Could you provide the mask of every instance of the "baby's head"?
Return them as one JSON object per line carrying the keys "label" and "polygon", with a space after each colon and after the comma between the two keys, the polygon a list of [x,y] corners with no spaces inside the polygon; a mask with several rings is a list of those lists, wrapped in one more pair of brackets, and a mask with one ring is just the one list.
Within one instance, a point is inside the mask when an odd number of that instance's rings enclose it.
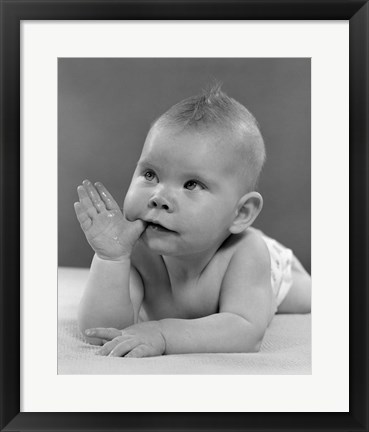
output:
{"label": "baby's head", "polygon": [[237,170],[244,174],[244,178],[239,179],[245,189],[249,191],[254,190],[260,175],[265,159],[265,147],[258,123],[251,113],[241,104],[223,92],[220,83],[206,89],[199,95],[193,96],[181,101],[173,106],[153,123],[150,132],[159,129],[170,129],[185,133],[194,133],[208,135],[215,134],[216,136],[223,135],[222,145],[224,145],[228,152],[233,153],[237,166]]}
{"label": "baby's head", "polygon": [[129,220],[139,219],[158,225],[150,224],[143,237],[147,244],[160,253],[177,254],[200,252],[221,244],[228,235],[240,233],[253,223],[262,207],[262,198],[254,189],[265,159],[264,143],[256,120],[245,107],[221,91],[220,86],[216,85],[199,95],[185,99],[172,107],[154,122],[148,134],[124,204],[125,214]]}

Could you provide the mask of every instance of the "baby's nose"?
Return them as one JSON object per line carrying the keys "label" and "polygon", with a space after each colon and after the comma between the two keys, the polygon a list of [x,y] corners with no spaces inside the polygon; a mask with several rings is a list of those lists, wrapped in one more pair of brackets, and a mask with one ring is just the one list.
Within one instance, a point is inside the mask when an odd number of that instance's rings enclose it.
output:
{"label": "baby's nose", "polygon": [[174,212],[173,211],[173,206],[169,200],[164,197],[160,196],[155,196],[149,199],[149,207],[151,208],[155,208],[162,209],[170,213]]}

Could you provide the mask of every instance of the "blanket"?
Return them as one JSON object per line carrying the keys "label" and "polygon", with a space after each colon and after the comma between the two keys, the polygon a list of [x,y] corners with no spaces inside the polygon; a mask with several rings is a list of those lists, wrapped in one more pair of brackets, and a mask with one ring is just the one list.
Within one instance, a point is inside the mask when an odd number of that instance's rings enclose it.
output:
{"label": "blanket", "polygon": [[311,315],[275,315],[265,334],[261,348],[258,353],[243,354],[236,353],[228,354],[189,354],[173,355],[136,359],[107,357],[96,355],[98,347],[87,344],[78,330],[77,321],[77,309],[88,275],[88,269],[70,268],[59,267],[58,272],[58,374],[184,374],[250,374],[255,375],[266,374],[270,375],[289,374],[311,374]]}

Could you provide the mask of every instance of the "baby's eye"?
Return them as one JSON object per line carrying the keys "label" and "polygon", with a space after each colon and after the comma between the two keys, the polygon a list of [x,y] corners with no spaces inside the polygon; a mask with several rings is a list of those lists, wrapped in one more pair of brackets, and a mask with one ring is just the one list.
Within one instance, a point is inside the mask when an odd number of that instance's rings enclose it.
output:
{"label": "baby's eye", "polygon": [[150,170],[149,170],[144,173],[144,176],[147,181],[151,181],[155,179],[156,176],[154,172]]}
{"label": "baby's eye", "polygon": [[194,190],[200,188],[200,189],[204,189],[203,185],[197,181],[195,180],[190,180],[185,183],[184,188],[190,190]]}

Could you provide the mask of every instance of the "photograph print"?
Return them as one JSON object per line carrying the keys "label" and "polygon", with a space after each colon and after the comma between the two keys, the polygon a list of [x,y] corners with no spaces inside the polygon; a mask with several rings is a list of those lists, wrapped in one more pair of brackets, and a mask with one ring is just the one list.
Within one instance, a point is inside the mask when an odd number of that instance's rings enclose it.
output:
{"label": "photograph print", "polygon": [[188,374],[311,375],[311,62],[310,58],[58,58],[58,374]]}

